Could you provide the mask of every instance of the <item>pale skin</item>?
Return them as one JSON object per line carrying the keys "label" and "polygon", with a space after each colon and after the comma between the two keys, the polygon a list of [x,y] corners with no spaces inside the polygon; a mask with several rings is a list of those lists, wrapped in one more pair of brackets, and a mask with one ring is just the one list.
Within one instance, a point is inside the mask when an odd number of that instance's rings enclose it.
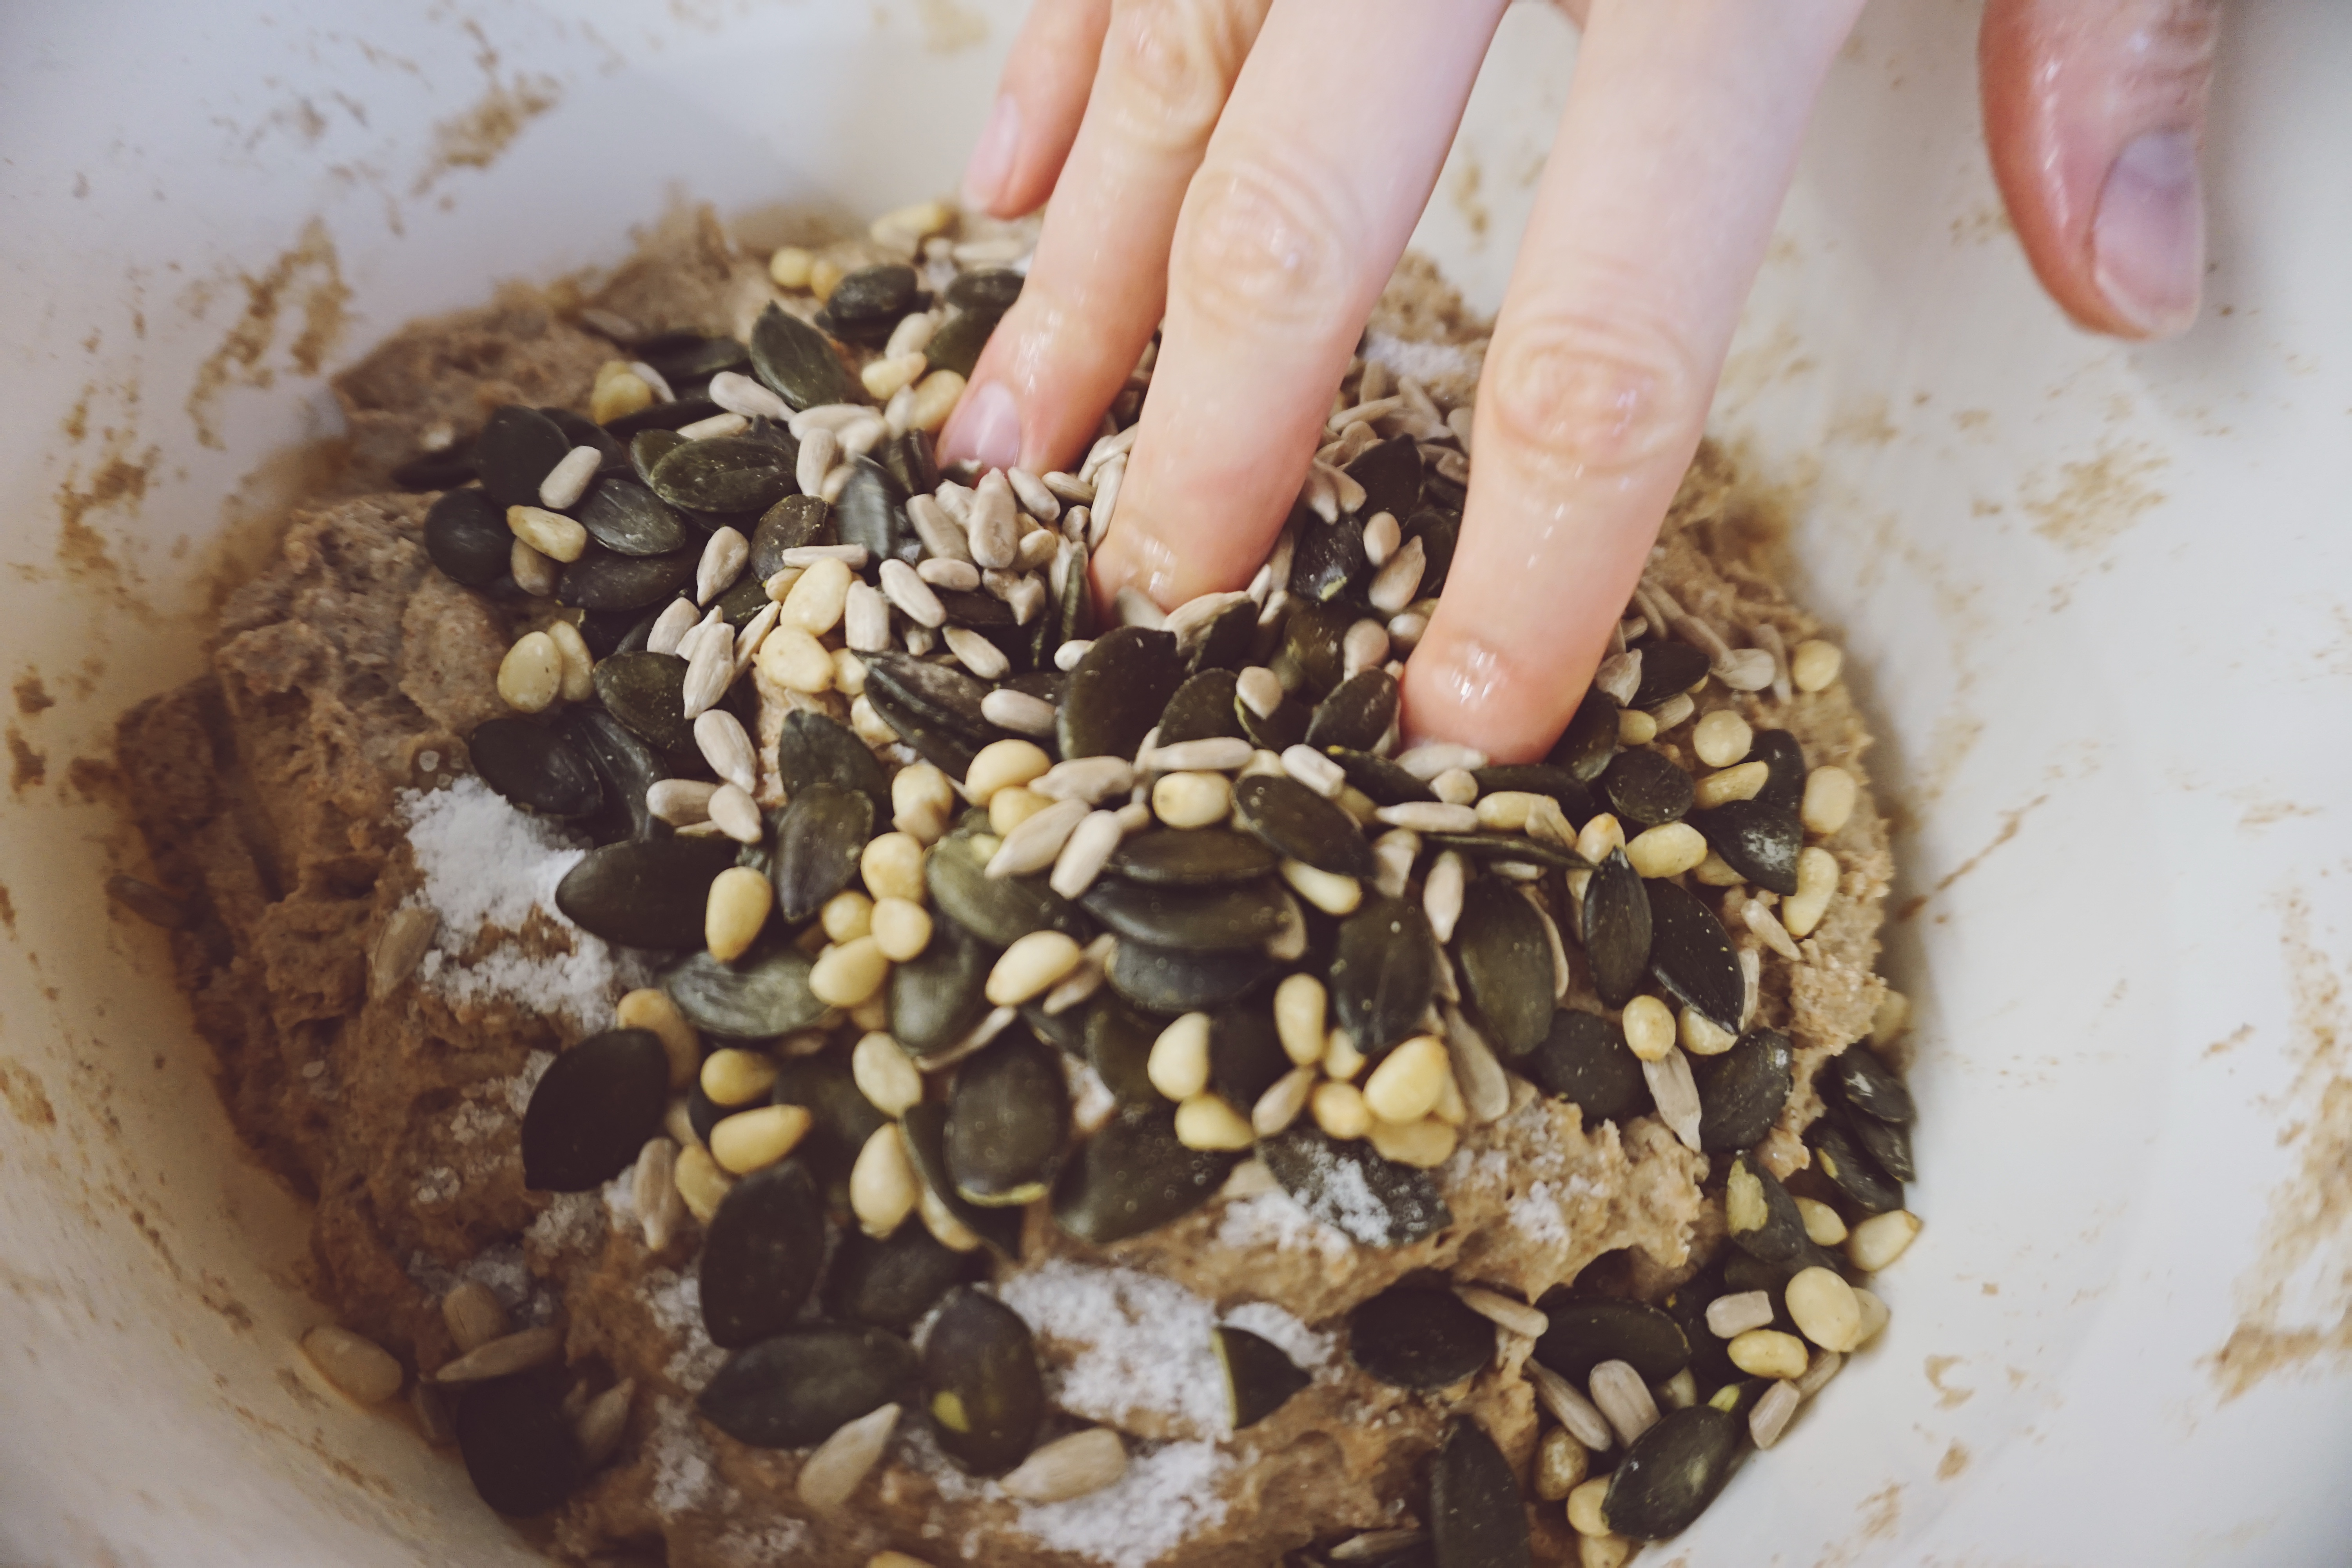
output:
{"label": "pale skin", "polygon": [[[993,337],[942,440],[941,458],[1045,470],[1075,463],[1155,328],[1165,331],[1113,527],[1095,562],[1098,595],[1136,586],[1164,607],[1247,582],[1286,517],[1364,322],[1428,199],[1506,0],[1034,0],[966,176],[966,203],[1003,217],[1052,203],[1024,293]],[[1585,34],[1570,94],[1483,368],[1475,405],[1475,460],[1457,558],[1437,612],[1406,670],[1404,722],[1412,738],[1463,741],[1502,761],[1540,758],[1577,706],[1697,442],[1739,309],[1759,267],[1822,82],[1862,8],[1858,0],[1569,0]],[[2216,35],[2216,0],[1989,0],[1979,50],[1988,149],[2019,237],[2043,287],[2081,327],[2129,339],[2170,336],[2194,321],[2205,259],[2197,153]]]}

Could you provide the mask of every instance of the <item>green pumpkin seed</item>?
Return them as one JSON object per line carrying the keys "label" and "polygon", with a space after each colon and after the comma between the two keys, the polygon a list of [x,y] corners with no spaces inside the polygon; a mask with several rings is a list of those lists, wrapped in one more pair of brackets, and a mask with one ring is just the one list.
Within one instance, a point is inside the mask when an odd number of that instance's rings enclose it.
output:
{"label": "green pumpkin seed", "polygon": [[1423,598],[1438,596],[1445,584],[1458,543],[1464,493],[1437,474],[1424,475],[1424,496],[1445,504],[1422,507],[1402,525],[1402,539],[1408,542],[1418,537],[1423,542],[1426,563],[1417,594]]}
{"label": "green pumpkin seed", "polygon": [[1727,1235],[1732,1244],[1756,1261],[1790,1272],[1828,1258],[1809,1237],[1795,1202],[1777,1177],[1746,1151],[1736,1154],[1727,1174],[1724,1198]]}
{"label": "green pumpkin seed", "polygon": [[1316,706],[1303,742],[1320,751],[1338,747],[1368,752],[1378,745],[1398,716],[1399,692],[1396,681],[1384,669],[1366,669],[1348,679]]}
{"label": "green pumpkin seed", "polygon": [[[1358,612],[1346,603],[1318,603],[1308,598],[1295,605],[1284,626],[1283,641],[1273,668],[1287,688],[1317,699],[1336,688],[1345,677],[1344,638]],[[1308,526],[1318,529],[1325,526],[1310,515]]]}
{"label": "green pumpkin seed", "polygon": [[1421,835],[1423,854],[1427,857],[1452,850],[1476,863],[1507,861],[1560,869],[1586,870],[1593,868],[1577,852],[1548,841],[1516,833],[1488,831],[1465,834],[1426,833]]}
{"label": "green pumpkin seed", "polygon": [[717,437],[686,442],[661,458],[647,479],[653,493],[671,505],[706,512],[763,511],[791,493],[794,483],[792,469],[782,454],[771,443],[746,436]]}
{"label": "green pumpkin seed", "polygon": [[1593,792],[1565,768],[1547,763],[1494,765],[1473,771],[1481,795],[1507,791],[1547,795],[1559,805],[1570,824],[1580,826],[1601,809],[1595,802]]}
{"label": "green pumpkin seed", "polygon": [[1212,1343],[1224,1377],[1231,1428],[1244,1430],[1275,1412],[1297,1394],[1312,1384],[1313,1375],[1297,1366],[1279,1348],[1262,1337],[1234,1326],[1220,1324],[1212,1330]]}
{"label": "green pumpkin seed", "polygon": [[1435,1391],[1465,1381],[1485,1367],[1495,1355],[1496,1335],[1493,1322],[1468,1306],[1449,1289],[1398,1285],[1363,1300],[1351,1313],[1349,1326],[1349,1357],[1355,1365],[1377,1381],[1396,1387],[1423,1392]]}
{"label": "green pumpkin seed", "polygon": [[772,302],[755,323],[749,345],[750,359],[758,378],[796,410],[824,405],[866,402],[864,390],[830,339],[814,327]]}
{"label": "green pumpkin seed", "polygon": [[510,405],[495,409],[485,424],[475,446],[476,461],[485,492],[500,509],[519,505],[538,506],[540,484],[570,450],[572,443],[553,422],[535,409]]}
{"label": "green pumpkin seed", "polygon": [[1601,1511],[1612,1532],[1645,1542],[1666,1539],[1689,1527],[1723,1489],[1747,1452],[1745,1417],[1702,1404],[1669,1412],[1634,1441],[1611,1478]]}
{"label": "green pumpkin seed", "polygon": [[978,939],[952,918],[936,922],[931,940],[915,959],[893,965],[888,978],[892,1033],[918,1060],[945,1051],[961,1040],[990,1009],[984,994],[985,982],[1000,950]]}
{"label": "green pumpkin seed", "polygon": [[1701,1085],[1702,1113],[1699,1125],[1700,1148],[1710,1152],[1748,1148],[1762,1139],[1779,1119],[1792,1089],[1792,1055],[1789,1037],[1776,1030],[1760,1026],[1749,1030],[1726,1053],[1714,1059]]}
{"label": "green pumpkin seed", "polygon": [[646,793],[653,784],[671,775],[669,766],[650,746],[601,708],[572,704],[556,715],[556,727],[596,772],[602,786],[604,807],[584,824],[597,844],[622,838],[667,836],[668,828],[653,818],[646,805]]}
{"label": "green pumpkin seed", "polygon": [[922,545],[906,512],[906,493],[881,465],[865,457],[853,461],[851,477],[841,490],[834,508],[840,542],[865,546],[875,561],[894,558],[912,563],[922,557]]}
{"label": "green pumpkin seed", "polygon": [[717,960],[706,951],[696,952],[667,971],[661,982],[683,1015],[701,1031],[730,1040],[752,1043],[776,1038],[819,1023],[828,1009],[808,988],[811,960],[778,933],[771,933],[732,963]]}
{"label": "green pumpkin seed", "polygon": [[1054,1219],[1064,1232],[1089,1245],[1105,1246],[1154,1230],[1196,1210],[1217,1192],[1238,1160],[1234,1153],[1188,1149],[1175,1138],[1173,1110],[1162,1100],[1154,1107],[1123,1109],[1075,1152],[1057,1185],[1053,1205]]}
{"label": "green pumpkin seed", "polygon": [[698,551],[681,550],[669,554],[632,556],[592,547],[578,560],[564,566],[559,577],[555,597],[560,604],[594,611],[640,611],[665,604],[693,581]]}
{"label": "green pumpkin seed", "polygon": [[722,621],[739,633],[772,604],[765,593],[763,581],[746,573],[715,600],[710,606],[719,609]]}
{"label": "green pumpkin seed", "polygon": [[[654,468],[662,458],[685,444],[686,438],[671,427],[643,430],[629,437],[629,452],[632,469],[641,482],[647,481]],[[711,411],[717,412],[715,404]]]}
{"label": "green pumpkin seed", "polygon": [[387,477],[394,488],[406,492],[420,493],[446,490],[470,484],[478,478],[473,440],[460,439],[440,451],[420,453],[392,468]]}
{"label": "green pumpkin seed", "polygon": [[696,1400],[699,1413],[730,1437],[755,1447],[807,1448],[819,1444],[843,1426],[887,1404],[905,1402],[917,1384],[918,1362],[913,1350],[899,1337],[872,1326],[811,1325],[793,1328],[730,1355]]}
{"label": "green pumpkin seed", "polygon": [[1367,1247],[1403,1247],[1452,1226],[1454,1217],[1430,1173],[1385,1161],[1362,1142],[1335,1142],[1314,1127],[1301,1126],[1256,1143],[1255,1152],[1286,1193],[1313,1216]]}
{"label": "green pumpkin seed", "polygon": [[691,535],[677,513],[647,487],[633,479],[613,476],[598,479],[574,513],[592,539],[614,553],[631,556],[664,555],[688,547]]}
{"label": "green pumpkin seed", "polygon": [[627,473],[629,466],[628,453],[623,442],[610,432],[582,415],[560,406],[545,406],[539,410],[563,433],[571,447],[591,447],[601,453],[597,477]]}
{"label": "green pumpkin seed", "polygon": [[628,1168],[646,1142],[657,1132],[667,1097],[668,1066],[658,1037],[645,1029],[616,1029],[589,1037],[558,1056],[533,1089],[521,1121],[520,1138],[525,1186],[538,1191],[579,1192],[591,1190]]}
{"label": "green pumpkin seed", "polygon": [[793,1152],[794,1161],[803,1163],[830,1190],[845,1195],[845,1183],[856,1159],[872,1135],[888,1120],[862,1093],[847,1063],[835,1055],[790,1058],[780,1062],[770,1097],[771,1104],[800,1106],[812,1113],[810,1128]]}
{"label": "green pumpkin seed", "polygon": [[962,1197],[947,1165],[945,1141],[948,1107],[937,1101],[925,1101],[908,1108],[898,1123],[908,1161],[919,1182],[945,1209],[998,1255],[1011,1261],[1019,1260],[1024,1218],[1021,1209],[1013,1207],[982,1207]]}
{"label": "green pumpkin seed", "polygon": [[1681,1330],[1692,1352],[1688,1368],[1697,1387],[1706,1389],[1740,1380],[1744,1375],[1729,1359],[1727,1341],[1713,1332],[1705,1318],[1709,1303],[1732,1291],[1725,1281],[1724,1264],[1727,1258],[1746,1259],[1746,1255],[1733,1247],[1711,1262],[1690,1279],[1675,1289],[1661,1304]]}
{"label": "green pumpkin seed", "polygon": [[876,809],[871,798],[860,791],[824,783],[813,783],[793,795],[776,825],[773,870],[778,911],[785,921],[797,924],[814,915],[856,874],[862,852],[872,830]]}
{"label": "green pumpkin seed", "polygon": [[1617,752],[1619,726],[1617,704],[1598,689],[1589,689],[1546,762],[1564,771],[1576,780],[1588,784],[1600,778]]}
{"label": "green pumpkin seed", "polygon": [[1370,579],[1372,570],[1363,542],[1361,525],[1350,517],[1328,524],[1309,512],[1298,528],[1289,586],[1293,597],[1307,604],[1328,604],[1355,595]]}
{"label": "green pumpkin seed", "polygon": [[876,1239],[853,1227],[843,1230],[839,1246],[826,1267],[822,1298],[826,1315],[837,1320],[869,1324],[902,1333],[911,1329],[953,1286],[979,1279],[986,1269],[985,1253],[960,1254],[941,1246],[920,1223],[901,1224],[887,1238]]}
{"label": "green pumpkin seed", "polygon": [[855,342],[871,340],[877,347],[915,305],[919,279],[912,266],[891,263],[873,265],[852,271],[840,279],[824,303],[824,311],[841,336]]}
{"label": "green pumpkin seed", "polygon": [[1808,1130],[1805,1141],[1812,1152],[1814,1165],[1854,1205],[1868,1214],[1886,1213],[1903,1207],[1903,1186],[1880,1168],[1841,1124],[1830,1118],[1822,1118]]}
{"label": "green pumpkin seed", "polygon": [[929,1333],[922,1357],[925,1405],[940,1447],[960,1468],[982,1475],[1000,1475],[1017,1466],[1034,1447],[1047,1408],[1043,1378],[1029,1326],[1008,1306],[967,1286],[950,1289]]}
{"label": "green pumpkin seed", "polygon": [[485,589],[493,587],[508,574],[515,536],[506,524],[503,510],[480,489],[452,489],[439,498],[427,512],[423,531],[427,555],[443,574],[466,586]]}
{"label": "green pumpkin seed", "polygon": [[1261,991],[1226,1005],[1213,1015],[1210,1052],[1210,1088],[1231,1105],[1245,1108],[1253,1106],[1292,1066],[1282,1046],[1273,1013],[1271,991]]}
{"label": "green pumpkin seed", "polygon": [[809,1170],[793,1159],[744,1175],[728,1191],[709,1225],[697,1268],[702,1320],[712,1342],[723,1348],[740,1349],[788,1330],[810,1293],[825,1256],[824,1201]]}
{"label": "green pumpkin seed", "polygon": [[1394,761],[1364,751],[1334,747],[1327,752],[1341,766],[1349,784],[1381,806],[1434,801],[1435,797],[1426,784]]}
{"label": "green pumpkin seed", "polygon": [[1562,1008],[1552,1015],[1544,1041],[1537,1047],[1528,1065],[1530,1076],[1549,1093],[1579,1105],[1587,1130],[1604,1121],[1626,1121],[1650,1109],[1651,1098],[1639,1059],[1633,1055],[1618,1025],[1599,1015]]}
{"label": "green pumpkin seed", "polygon": [[1621,848],[1613,851],[1594,871],[1585,889],[1582,911],[1583,942],[1594,991],[1605,1007],[1621,1008],[1638,994],[1648,970],[1654,941],[1652,905],[1640,877]]}
{"label": "green pumpkin seed", "polygon": [[1751,799],[1731,802],[1690,815],[1690,821],[1722,859],[1747,879],[1785,897],[1797,892],[1797,864],[1805,832],[1797,810]]}
{"label": "green pumpkin seed", "polygon": [[1237,671],[1248,665],[1256,638],[1258,608],[1253,602],[1235,603],[1218,614],[1202,637],[1192,658],[1195,671],[1223,670]]}
{"label": "green pumpkin seed", "polygon": [[1327,983],[1336,1020],[1367,1058],[1377,1059],[1399,1042],[1417,1032],[1435,994],[1436,946],[1426,918],[1419,908],[1397,899],[1371,898],[1340,924]]}
{"label": "green pumpkin seed", "polygon": [[1551,1326],[1539,1339],[1533,1353],[1538,1361],[1581,1388],[1589,1380],[1593,1367],[1609,1360],[1630,1363],[1646,1382],[1656,1383],[1671,1377],[1689,1362],[1690,1347],[1683,1330],[1668,1313],[1646,1303],[1624,1300],[1573,1300],[1554,1304],[1545,1309]]}
{"label": "green pumpkin seed", "polygon": [[1164,1109],[1165,1101],[1149,1078],[1148,1066],[1150,1050],[1168,1020],[1159,1016],[1140,1012],[1115,993],[1100,993],[1086,1016],[1083,1055],[1120,1105],[1127,1108]]}
{"label": "green pumpkin seed", "polygon": [[888,439],[879,448],[882,464],[902,495],[933,494],[941,479],[929,434],[918,428]]}
{"label": "green pumpkin seed", "polygon": [[926,884],[937,910],[985,942],[1002,949],[1036,930],[1060,930],[1083,943],[1094,936],[1094,923],[1083,910],[1052,891],[1045,876],[991,878],[984,872],[987,859],[968,832],[959,829],[935,846],[926,860]]}
{"label": "green pumpkin seed", "polygon": [[1144,883],[1118,878],[1098,878],[1080,900],[1084,908],[1106,928],[1124,939],[1191,951],[1246,951],[1259,949],[1284,928],[1286,910],[1280,884],[1267,878],[1252,882],[1200,887]]}
{"label": "green pumpkin seed", "polygon": [[789,550],[839,542],[831,508],[819,498],[790,494],[765,511],[751,532],[746,575],[763,584],[783,567],[783,553]]}
{"label": "green pumpkin seed", "polygon": [[494,1511],[509,1517],[526,1518],[544,1513],[567,1499],[586,1479],[588,1468],[572,1418],[563,1406],[573,1384],[571,1373],[562,1366],[548,1366],[511,1376],[480,1381],[465,1386],[451,1415],[451,1428],[468,1478],[479,1496]]}
{"label": "green pumpkin seed", "polygon": [[1457,1415],[1436,1455],[1431,1468],[1430,1526],[1434,1568],[1529,1568],[1532,1559],[1526,1504],[1507,1460],[1474,1419]]}
{"label": "green pumpkin seed", "polygon": [[949,283],[942,296],[944,303],[954,310],[1003,313],[1017,301],[1025,281],[1025,274],[1008,268],[989,268],[962,272]]}
{"label": "green pumpkin seed", "polygon": [[1402,522],[1420,507],[1423,487],[1423,465],[1418,444],[1411,435],[1399,435],[1380,442],[1360,453],[1344,470],[1364,489],[1367,496],[1357,515],[1367,520],[1383,510]]}
{"label": "green pumpkin seed", "polygon": [[1234,670],[1221,668],[1202,669],[1185,679],[1167,703],[1159,720],[1160,745],[1171,745],[1200,739],[1243,736],[1243,730],[1235,711],[1237,676]]}
{"label": "green pumpkin seed", "polygon": [[1844,1131],[1862,1150],[1892,1181],[1902,1183],[1916,1180],[1917,1173],[1908,1130],[1898,1124],[1882,1121],[1856,1113],[1842,1104],[1833,1105],[1831,1113],[1840,1118]]}
{"label": "green pumpkin seed", "polygon": [[1858,1042],[1848,1047],[1826,1064],[1826,1074],[1836,1095],[1848,1109],[1872,1120],[1901,1125],[1912,1122],[1916,1115],[1914,1101],[1901,1078],[1874,1051]]}
{"label": "green pumpkin seed", "polygon": [[1652,935],[1649,958],[1651,975],[1674,999],[1695,1009],[1727,1034],[1738,1034],[1745,1006],[1746,983],[1731,941],[1715,912],[1681,887],[1663,879],[1643,883],[1648,898]]}
{"label": "green pumpkin seed", "polygon": [[1620,817],[1646,827],[1678,821],[1690,811],[1695,795],[1691,774],[1654,750],[1636,748],[1619,752],[1602,774],[1600,786]]}
{"label": "green pumpkin seed", "polygon": [[742,366],[748,359],[745,345],[731,338],[686,330],[658,332],[633,345],[636,357],[673,383],[706,380],[719,372]]}
{"label": "green pumpkin seed", "polygon": [[1041,998],[1023,1005],[1018,1010],[1024,1023],[1037,1038],[1054,1046],[1067,1055],[1083,1060],[1086,1053],[1085,1044],[1088,1006],[1071,1006],[1052,1015],[1045,1011]]}
{"label": "green pumpkin seed", "polygon": [[1768,764],[1767,783],[1752,799],[1793,812],[1800,808],[1809,771],[1800,744],[1789,731],[1778,730],[1754,731],[1747,761],[1761,761]]}
{"label": "green pumpkin seed", "polygon": [[960,669],[919,660],[908,655],[886,652],[866,656],[866,697],[879,717],[912,748],[958,780],[965,776],[977,752],[1006,734],[984,718],[981,706],[991,687]]}
{"label": "green pumpkin seed", "polygon": [[1132,882],[1148,885],[1200,888],[1251,883],[1274,873],[1280,857],[1259,839],[1219,826],[1191,829],[1155,828],[1124,840],[1109,860],[1109,869]]}
{"label": "green pumpkin seed", "polygon": [[1255,775],[1241,779],[1233,790],[1235,823],[1282,856],[1335,874],[1370,879],[1378,870],[1370,845],[1353,820],[1343,809],[1287,775]]}
{"label": "green pumpkin seed", "polygon": [[664,838],[626,841],[592,849],[563,877],[555,892],[559,912],[588,932],[617,945],[652,949],[689,949],[702,946],[704,916],[710,882],[735,861],[735,845],[723,839]]}
{"label": "green pumpkin seed", "polygon": [[1001,318],[1001,313],[985,310],[961,310],[950,313],[936,331],[926,351],[928,364],[934,369],[947,370],[969,378]]}
{"label": "green pumpkin seed", "polygon": [[593,678],[598,697],[614,718],[660,752],[690,754],[696,750],[691,722],[684,714],[684,685],[688,662],[673,655],[641,651],[614,656],[596,664]]}
{"label": "green pumpkin seed", "polygon": [[1692,689],[1707,677],[1710,660],[1703,651],[1682,642],[1653,641],[1643,644],[1640,677],[1630,706],[1639,709],[1652,708]]}
{"label": "green pumpkin seed", "polygon": [[1484,877],[1467,886],[1454,941],[1465,990],[1485,1025],[1488,1040],[1507,1058],[1523,1057],[1541,1044],[1549,1033],[1554,1010],[1554,968],[1548,934],[1536,910],[1507,883]]}
{"label": "green pumpkin seed", "polygon": [[824,784],[863,794],[874,804],[876,820],[885,819],[890,810],[889,780],[880,762],[853,730],[825,715],[796,709],[785,715],[777,748],[779,778],[788,801],[814,784]]}
{"label": "green pumpkin seed", "polygon": [[590,761],[552,727],[519,719],[493,718],[479,724],[467,738],[468,757],[475,770],[492,789],[509,801],[551,816],[577,818],[593,815],[604,802],[602,784]]}
{"label": "green pumpkin seed", "polygon": [[1109,983],[1123,997],[1149,1011],[1171,1014],[1218,1008],[1245,993],[1273,973],[1274,963],[1260,952],[1196,952],[1156,947],[1136,940],[1119,942],[1108,971]]}
{"label": "green pumpkin seed", "polygon": [[1304,742],[1314,710],[1295,697],[1286,696],[1272,713],[1261,716],[1241,700],[1237,692],[1233,714],[1246,739],[1257,749],[1279,752]]}
{"label": "green pumpkin seed", "polygon": [[972,1204],[993,1208],[1029,1204],[1046,1194],[1061,1163],[1070,1122],[1066,1082],[1057,1054],[1017,1026],[960,1066],[949,1100],[943,1136],[944,1160],[959,1194]]}
{"label": "green pumpkin seed", "polygon": [[1066,699],[1058,713],[1057,731],[1061,756],[1072,759],[1105,755],[1132,759],[1186,674],[1172,634],[1119,626],[1097,637],[1071,675]]}

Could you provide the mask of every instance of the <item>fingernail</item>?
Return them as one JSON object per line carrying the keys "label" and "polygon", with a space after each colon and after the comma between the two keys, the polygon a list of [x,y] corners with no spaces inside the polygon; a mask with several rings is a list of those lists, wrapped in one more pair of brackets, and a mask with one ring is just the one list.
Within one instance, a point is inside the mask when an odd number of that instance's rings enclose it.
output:
{"label": "fingernail", "polygon": [[1020,112],[1017,101],[1009,93],[998,96],[989,119],[969,159],[962,184],[962,199],[965,206],[982,211],[991,211],[1011,175],[1020,132]]}
{"label": "fingernail", "polygon": [[991,381],[962,398],[943,434],[940,447],[940,460],[948,463],[972,460],[986,468],[1012,468],[1019,462],[1022,438],[1019,411],[1011,391],[1000,382]]}
{"label": "fingernail", "polygon": [[2109,169],[2091,227],[2095,280],[2114,308],[2150,336],[2168,336],[2187,329],[2197,314],[2204,261],[2204,218],[2194,138],[2189,132],[2168,131],[2144,133],[2126,144]]}

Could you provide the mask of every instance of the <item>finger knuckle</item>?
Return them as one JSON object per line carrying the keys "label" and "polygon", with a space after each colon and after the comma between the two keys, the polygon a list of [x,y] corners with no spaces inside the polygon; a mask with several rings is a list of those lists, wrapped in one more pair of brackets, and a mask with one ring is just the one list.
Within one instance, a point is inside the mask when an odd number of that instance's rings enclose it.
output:
{"label": "finger knuckle", "polygon": [[1107,98],[1123,136],[1149,147],[1169,151],[1200,147],[1214,128],[1252,37],[1235,6],[1225,0],[1129,0],[1118,7],[1106,44],[1106,78],[1115,89]]}
{"label": "finger knuckle", "polygon": [[1594,311],[1552,315],[1521,324],[1492,347],[1477,406],[1482,439],[1490,426],[1502,440],[1549,464],[1590,475],[1623,474],[1670,456],[1690,437],[1705,416],[1706,384],[1685,342],[1674,330],[1633,312],[1612,315]]}
{"label": "finger knuckle", "polygon": [[1282,331],[1307,338],[1339,328],[1350,298],[1346,224],[1328,194],[1333,185],[1273,158],[1251,155],[1215,170],[1203,170],[1179,228],[1171,260],[1171,298],[1218,327]]}

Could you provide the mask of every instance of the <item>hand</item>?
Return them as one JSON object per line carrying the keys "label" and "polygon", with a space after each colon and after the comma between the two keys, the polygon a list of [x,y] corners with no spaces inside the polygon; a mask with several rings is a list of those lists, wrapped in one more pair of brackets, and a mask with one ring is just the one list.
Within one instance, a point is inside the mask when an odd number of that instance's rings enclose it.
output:
{"label": "hand", "polygon": [[[942,457],[1045,469],[1074,462],[1164,315],[1161,346],[1114,524],[1095,564],[1101,591],[1136,584],[1164,606],[1246,582],[1289,512],[1344,367],[1430,194],[1506,0],[1035,0],[967,174],[967,203],[1008,216],[1054,197],[1024,295],[993,337],[943,438]],[[1477,399],[1474,473],[1456,560],[1438,611],[1406,669],[1406,724],[1414,736],[1463,740],[1504,761],[1539,756],[1576,707],[1696,445],[1738,310],[1760,264],[1818,91],[1863,0],[1591,0],[1571,92],[1486,359]],[[2204,264],[2197,151],[2215,35],[2213,0],[1990,0],[1980,51],[1990,152],[2016,229],[2045,288],[2084,327],[2133,338],[2172,334],[2194,319]]]}

